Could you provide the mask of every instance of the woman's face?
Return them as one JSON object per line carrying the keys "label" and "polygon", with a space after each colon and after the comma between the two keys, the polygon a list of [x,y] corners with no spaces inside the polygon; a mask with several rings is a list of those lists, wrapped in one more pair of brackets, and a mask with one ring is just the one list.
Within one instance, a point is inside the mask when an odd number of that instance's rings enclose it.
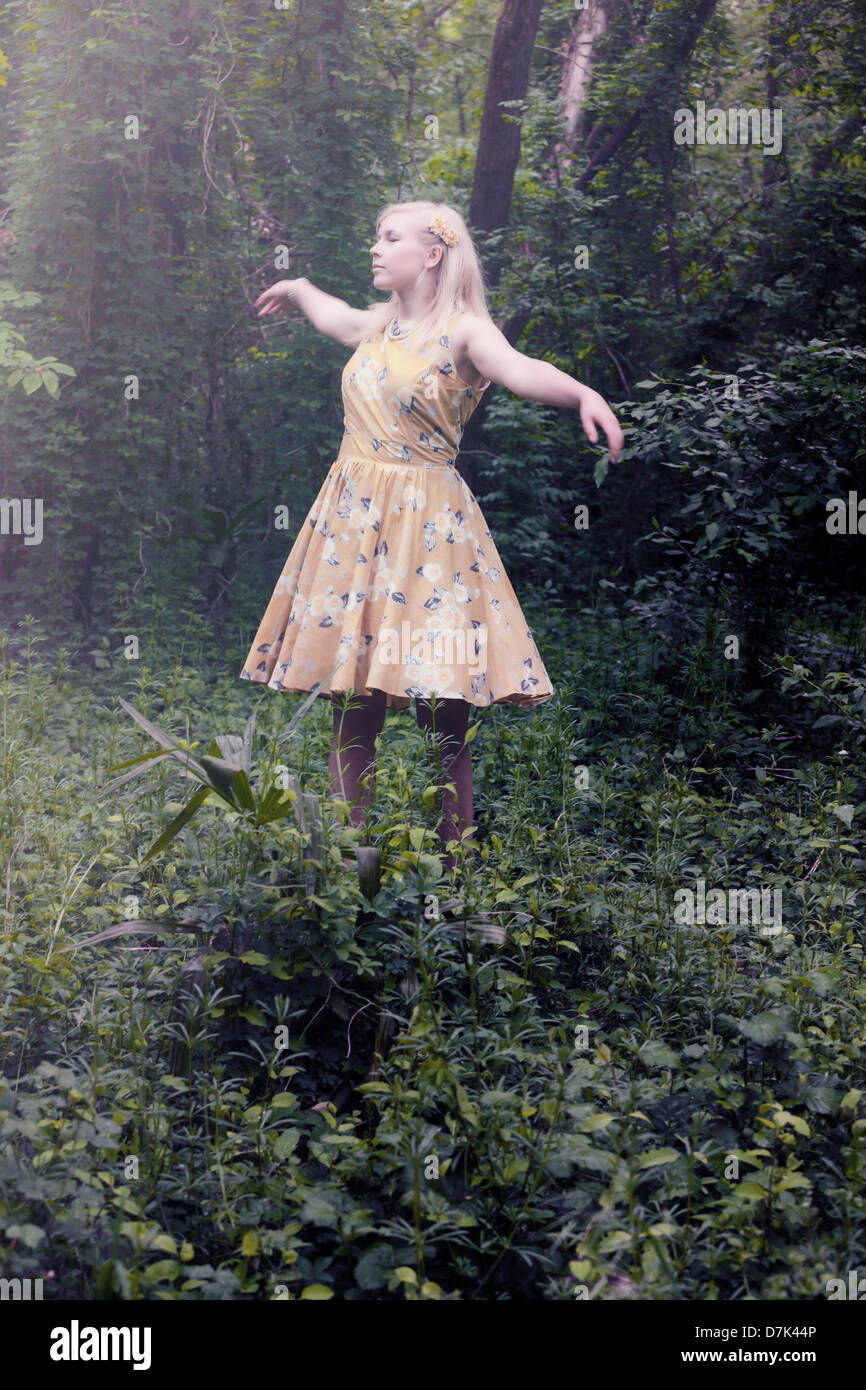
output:
{"label": "woman's face", "polygon": [[391,214],[382,222],[378,239],[371,248],[373,283],[377,289],[401,292],[412,288],[424,264],[436,264],[435,248],[430,248],[414,230],[410,219],[406,215]]}

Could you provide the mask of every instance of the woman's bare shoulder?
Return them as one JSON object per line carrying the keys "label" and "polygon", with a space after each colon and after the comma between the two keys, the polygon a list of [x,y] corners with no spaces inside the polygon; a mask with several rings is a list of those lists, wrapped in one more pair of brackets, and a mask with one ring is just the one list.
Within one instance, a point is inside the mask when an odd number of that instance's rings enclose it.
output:
{"label": "woman's bare shoulder", "polygon": [[471,333],[474,329],[495,326],[493,319],[488,314],[481,314],[467,310],[456,311],[455,331],[461,331],[465,334]]}
{"label": "woman's bare shoulder", "polygon": [[[453,321],[451,347],[457,369],[463,379],[480,391],[484,391],[491,382],[474,364],[472,357],[472,346],[478,330],[490,324],[491,320],[482,315],[466,311],[461,311]],[[477,375],[478,381],[473,380]]]}
{"label": "woman's bare shoulder", "polygon": [[483,334],[492,328],[496,331],[496,325],[489,316],[468,311],[461,311],[454,323],[452,331],[453,346],[458,355],[465,356],[470,356],[474,340],[477,344],[479,334]]}
{"label": "woman's bare shoulder", "polygon": [[462,349],[471,336],[474,328],[486,321],[479,315],[465,310],[455,310],[453,315],[452,336],[454,346]]}

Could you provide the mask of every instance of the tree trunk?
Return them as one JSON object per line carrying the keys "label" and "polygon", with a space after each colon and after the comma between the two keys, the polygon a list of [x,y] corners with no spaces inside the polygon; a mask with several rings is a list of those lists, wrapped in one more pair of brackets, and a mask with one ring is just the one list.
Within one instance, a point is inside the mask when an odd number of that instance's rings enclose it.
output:
{"label": "tree trunk", "polygon": [[[507,228],[510,211],[514,178],[520,157],[521,125],[503,119],[503,115],[513,113],[513,108],[502,108],[499,103],[525,99],[528,88],[532,54],[542,8],[543,0],[504,0],[496,29],[491,55],[468,220],[470,228],[491,231]],[[479,447],[480,433],[493,388],[489,387],[463,434],[457,465],[470,487],[474,490],[475,466],[470,460]],[[529,317],[523,313],[505,319],[498,326],[512,345],[517,341]],[[485,261],[486,284],[492,287],[498,284],[501,271],[501,259],[489,256]]]}
{"label": "tree trunk", "polygon": [[563,53],[563,65],[559,91],[564,127],[563,136],[554,143],[548,154],[555,168],[550,171],[549,180],[554,180],[556,169],[561,179],[573,159],[583,123],[583,112],[591,80],[595,45],[607,30],[608,18],[603,0],[589,0],[587,8],[577,11]]}
{"label": "tree trunk", "polygon": [[[471,227],[484,231],[504,229],[508,224],[515,172],[520,158],[521,128],[519,120],[510,119],[521,114],[513,108],[502,108],[502,102],[524,101],[527,93],[532,56],[543,0],[504,0],[494,38],[480,131],[469,217]],[[502,265],[498,258],[490,258],[486,268],[489,285],[497,285]]]}

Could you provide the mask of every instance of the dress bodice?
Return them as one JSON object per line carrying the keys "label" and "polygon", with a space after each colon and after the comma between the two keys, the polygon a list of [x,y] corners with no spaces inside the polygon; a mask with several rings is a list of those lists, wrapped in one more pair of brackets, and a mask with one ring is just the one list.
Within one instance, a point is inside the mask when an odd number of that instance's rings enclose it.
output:
{"label": "dress bodice", "polygon": [[453,465],[465,426],[484,390],[471,386],[459,376],[453,356],[453,329],[461,313],[453,312],[425,341],[419,342],[417,332],[393,319],[382,330],[363,339],[342,371],[342,394],[344,410],[344,434],[338,457],[368,459],[431,466]]}

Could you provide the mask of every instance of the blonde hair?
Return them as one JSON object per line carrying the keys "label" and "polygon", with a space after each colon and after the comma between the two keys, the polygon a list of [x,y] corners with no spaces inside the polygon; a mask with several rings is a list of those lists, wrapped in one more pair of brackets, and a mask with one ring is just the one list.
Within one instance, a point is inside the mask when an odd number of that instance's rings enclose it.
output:
{"label": "blonde hair", "polygon": [[[428,200],[418,200],[387,204],[378,214],[376,225],[377,241],[382,223],[392,212],[411,215],[413,229],[428,246],[441,245],[443,253],[436,265],[427,269],[434,282],[434,294],[428,313],[416,322],[414,332],[422,341],[453,312],[471,312],[492,322],[487,300],[483,270],[477,251],[461,214],[452,206]],[[389,300],[369,303],[367,326],[358,339],[380,332],[398,311],[398,295],[393,290]],[[438,215],[456,231],[457,242],[451,247],[427,226]]]}

